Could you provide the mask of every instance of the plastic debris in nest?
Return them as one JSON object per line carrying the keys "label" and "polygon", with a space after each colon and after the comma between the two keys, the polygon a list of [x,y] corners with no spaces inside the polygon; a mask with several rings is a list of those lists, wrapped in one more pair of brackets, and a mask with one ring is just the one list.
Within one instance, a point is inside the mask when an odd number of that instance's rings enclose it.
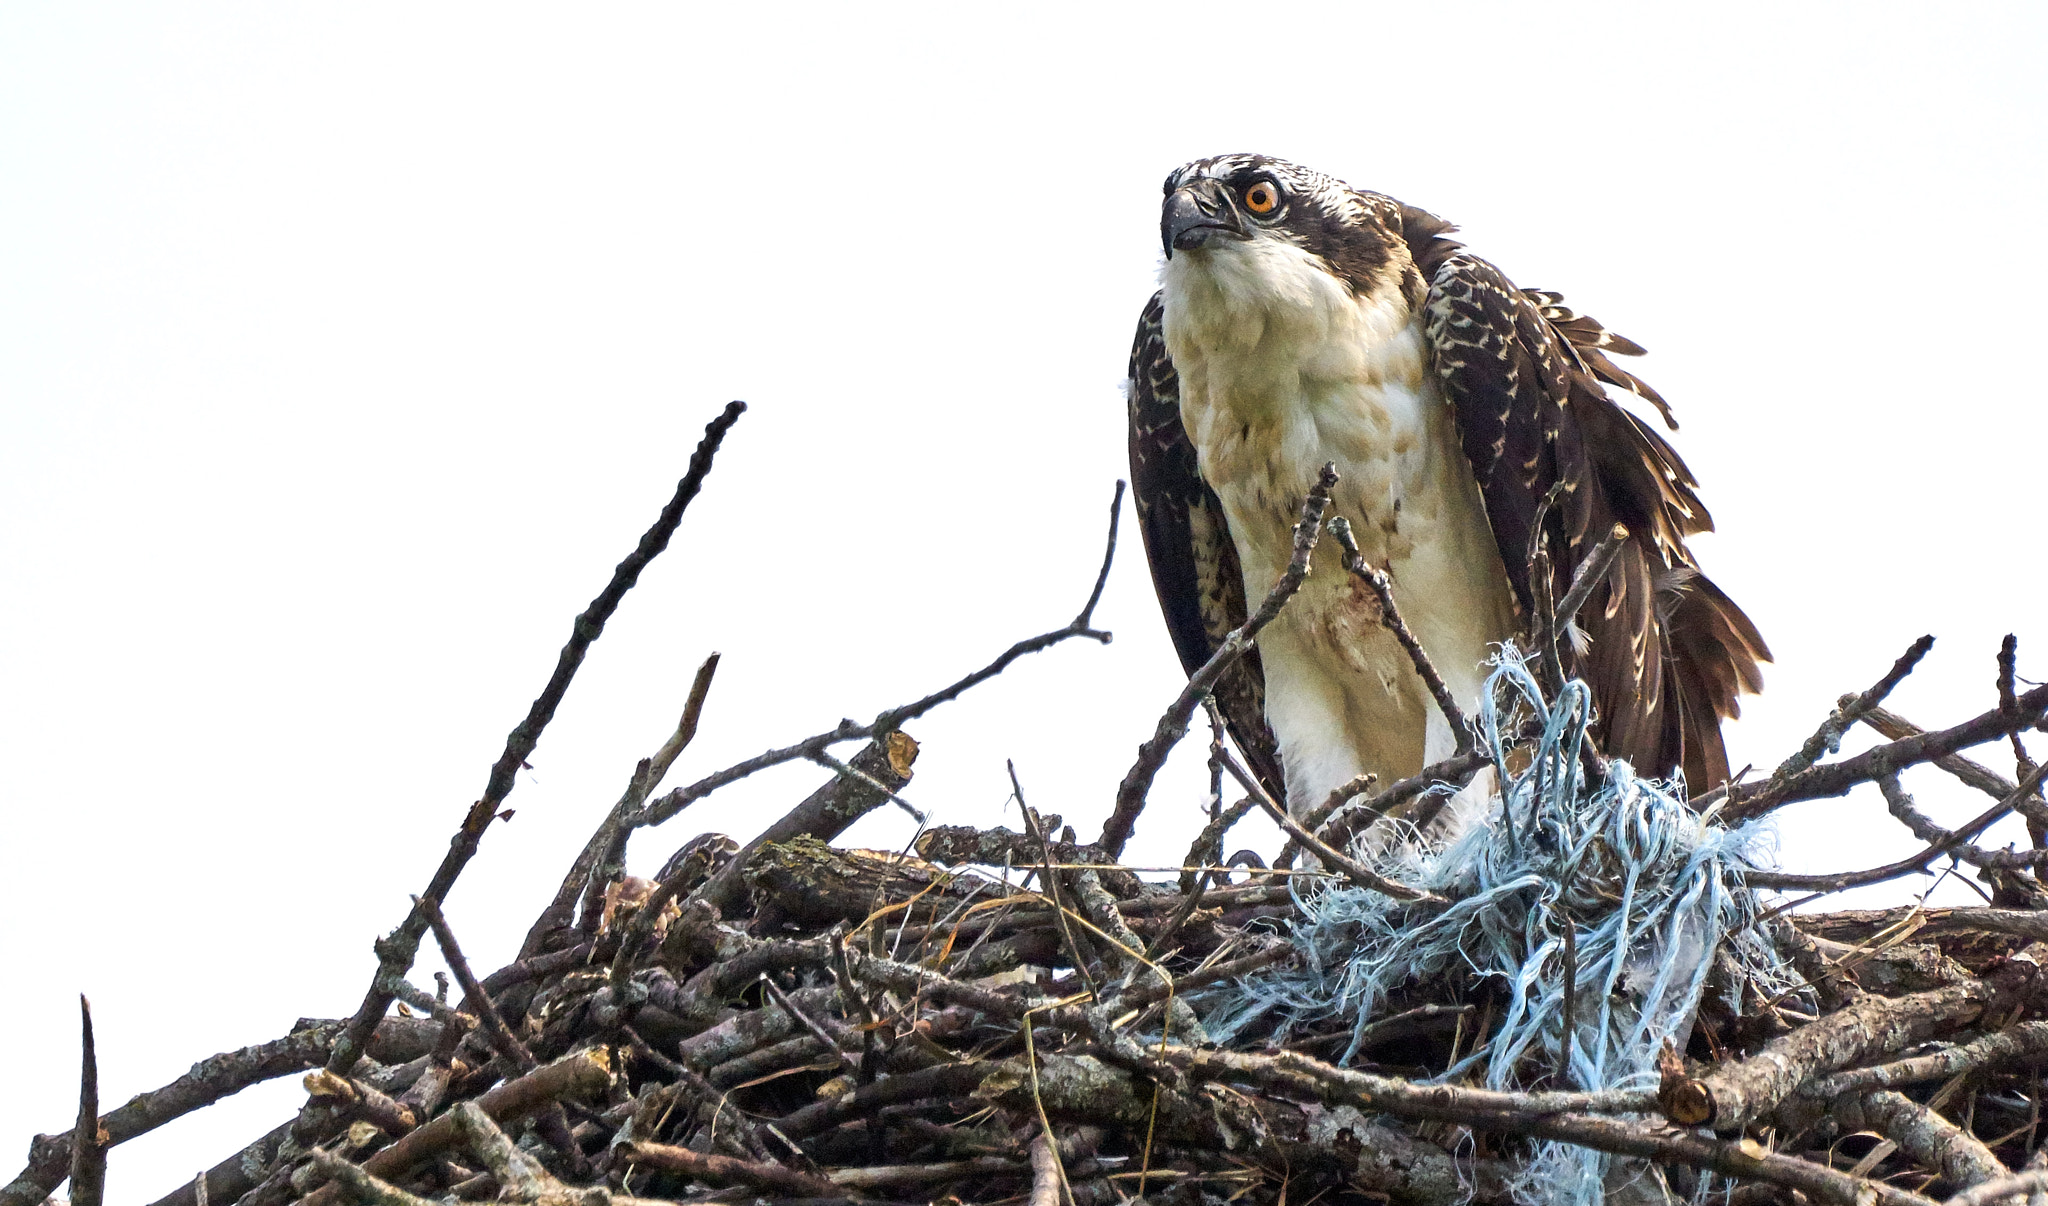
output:
{"label": "plastic debris in nest", "polygon": [[[1439,1075],[1442,1081],[1476,1077],[1489,1089],[1522,1089],[1545,1077],[1549,1087],[1593,1090],[1653,1086],[1657,1055],[1667,1035],[1683,1050],[1717,950],[1725,949],[1741,979],[1768,996],[1793,989],[1798,981],[1753,926],[1760,907],[1743,879],[1766,849],[1767,832],[1752,824],[1731,829],[1687,806],[1682,781],[1641,780],[1625,760],[1612,760],[1602,781],[1587,782],[1581,756],[1591,715],[1590,689],[1575,679],[1552,705],[1511,648],[1496,657],[1475,727],[1503,788],[1449,836],[1361,834],[1352,853],[1382,873],[1450,900],[1450,906],[1422,907],[1339,881],[1297,879],[1301,914],[1289,935],[1303,956],[1300,967],[1235,984],[1202,1002],[1208,1032],[1223,1042],[1262,1018],[1277,1022],[1276,1042],[1299,1026],[1335,1018],[1352,1019],[1352,1041],[1338,1062],[1349,1063],[1390,992],[1421,982],[1446,983],[1461,993],[1488,979],[1506,988],[1505,1010],[1485,1041]],[[1585,1149],[1546,1143],[1524,1175],[1527,1200],[1600,1202],[1610,1157]],[[1509,748],[1527,716],[1541,721],[1543,733],[1525,770],[1510,772]],[[1568,1069],[1557,1075],[1566,1015],[1568,934],[1572,968],[1572,1042]],[[1739,983],[1730,987],[1729,1007],[1740,1012]]]}

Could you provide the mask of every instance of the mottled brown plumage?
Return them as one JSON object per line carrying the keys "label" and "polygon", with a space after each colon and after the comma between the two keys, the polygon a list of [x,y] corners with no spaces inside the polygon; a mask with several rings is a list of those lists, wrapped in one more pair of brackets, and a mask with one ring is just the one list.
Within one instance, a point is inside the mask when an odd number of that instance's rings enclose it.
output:
{"label": "mottled brown plumage", "polygon": [[[1553,577],[1549,597],[1561,596],[1577,565],[1615,521],[1627,525],[1632,537],[1579,617],[1583,640],[1563,650],[1567,671],[1588,681],[1600,715],[1596,733],[1607,753],[1627,758],[1645,775],[1681,770],[1695,792],[1724,781],[1730,774],[1719,722],[1738,713],[1737,694],[1759,690],[1768,650],[1749,618],[1698,570],[1684,540],[1713,526],[1688,468],[1663,437],[1609,395],[1608,386],[1643,398],[1675,429],[1669,406],[1654,390],[1612,362],[1610,355],[1640,355],[1644,349],[1567,308],[1557,294],[1520,289],[1448,236],[1454,227],[1433,215],[1276,160],[1236,155],[1189,166],[1170,179],[1168,192],[1197,169],[1233,189],[1264,179],[1286,190],[1293,211],[1275,216],[1275,227],[1359,291],[1396,278],[1425,323],[1432,369],[1451,405],[1508,581],[1525,618],[1537,600],[1528,569],[1543,498],[1558,485],[1558,501],[1541,520]],[[1130,435],[1135,498],[1157,589],[1182,663],[1191,673],[1245,613],[1245,592],[1223,511],[1181,423],[1178,377],[1162,336],[1162,299],[1155,294],[1141,318],[1131,360]],[[1259,662],[1249,658],[1219,693],[1219,703],[1238,742],[1276,791],[1280,780]]]}

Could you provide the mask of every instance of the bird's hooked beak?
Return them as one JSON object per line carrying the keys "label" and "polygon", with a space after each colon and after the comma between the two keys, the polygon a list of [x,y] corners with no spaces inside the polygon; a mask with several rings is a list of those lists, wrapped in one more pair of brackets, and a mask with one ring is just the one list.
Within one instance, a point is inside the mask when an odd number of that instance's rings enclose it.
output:
{"label": "bird's hooked beak", "polygon": [[1243,240],[1251,238],[1228,193],[1219,181],[1204,177],[1175,189],[1164,201],[1161,226],[1162,241],[1167,259],[1171,259],[1176,250],[1191,250],[1205,246],[1212,238],[1222,236]]}

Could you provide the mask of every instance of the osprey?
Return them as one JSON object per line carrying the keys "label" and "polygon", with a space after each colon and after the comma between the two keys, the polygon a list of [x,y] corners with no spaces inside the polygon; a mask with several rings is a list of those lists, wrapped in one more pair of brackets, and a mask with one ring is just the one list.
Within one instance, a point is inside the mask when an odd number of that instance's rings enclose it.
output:
{"label": "osprey", "polygon": [[[1456,228],[1431,214],[1273,157],[1232,155],[1191,162],[1164,182],[1162,286],[1142,312],[1130,365],[1130,449],[1136,502],[1156,588],[1182,663],[1191,675],[1284,571],[1301,502],[1326,461],[1341,473],[1331,512],[1349,518],[1367,560],[1387,573],[1404,618],[1463,708],[1476,706],[1490,647],[1519,633],[1542,585],[1560,598],[1578,565],[1617,521],[1631,537],[1578,616],[1564,667],[1592,687],[1602,748],[1650,776],[1682,771],[1695,792],[1728,779],[1720,719],[1738,715],[1737,693],[1759,691],[1767,647],[1744,612],[1698,571],[1684,539],[1713,526],[1683,460],[1651,426],[1618,404],[1608,386],[1642,398],[1676,429],[1664,399],[1608,358],[1644,350],[1563,305],[1560,295],[1521,289],[1447,236]],[[1454,736],[1363,584],[1348,576],[1330,540],[1319,543],[1309,580],[1215,693],[1230,731],[1259,775],[1299,813],[1363,771],[1389,783],[1453,752]],[[1553,582],[1531,582],[1537,542],[1546,546]]]}

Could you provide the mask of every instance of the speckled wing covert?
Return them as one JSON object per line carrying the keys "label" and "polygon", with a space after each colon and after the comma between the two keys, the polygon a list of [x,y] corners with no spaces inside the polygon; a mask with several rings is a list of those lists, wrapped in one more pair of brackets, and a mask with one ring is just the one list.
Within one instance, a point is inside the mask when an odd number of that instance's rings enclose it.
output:
{"label": "speckled wing covert", "polygon": [[[1239,560],[1217,496],[1200,476],[1196,454],[1180,417],[1178,378],[1163,341],[1161,297],[1155,293],[1141,315],[1129,365],[1129,445],[1134,501],[1154,583],[1172,640],[1189,676],[1205,663],[1225,636],[1248,617]],[[1253,771],[1276,800],[1286,799],[1276,741],[1265,719],[1263,672],[1256,649],[1252,649],[1220,681],[1214,697],[1231,735]]]}
{"label": "speckled wing covert", "polygon": [[1499,550],[1524,615],[1533,604],[1529,554],[1542,498],[1559,482],[1562,495],[1542,523],[1555,574],[1551,598],[1561,597],[1577,565],[1617,520],[1630,528],[1631,540],[1577,618],[1587,639],[1581,650],[1564,649],[1567,671],[1588,681],[1600,716],[1596,732],[1606,753],[1627,758],[1644,775],[1662,775],[1681,767],[1693,792],[1724,782],[1730,774],[1719,722],[1738,715],[1737,693],[1762,689],[1759,663],[1771,658],[1761,636],[1740,608],[1699,572],[1684,539],[1713,528],[1691,473],[1665,439],[1607,395],[1608,385],[1643,397],[1675,428],[1668,405],[1651,387],[1614,365],[1607,354],[1640,355],[1644,349],[1563,306],[1560,295],[1518,289],[1494,267],[1447,237],[1451,224],[1404,205],[1402,231],[1427,288],[1427,332],[1438,376],[1457,411],[1465,450],[1479,483]]}

